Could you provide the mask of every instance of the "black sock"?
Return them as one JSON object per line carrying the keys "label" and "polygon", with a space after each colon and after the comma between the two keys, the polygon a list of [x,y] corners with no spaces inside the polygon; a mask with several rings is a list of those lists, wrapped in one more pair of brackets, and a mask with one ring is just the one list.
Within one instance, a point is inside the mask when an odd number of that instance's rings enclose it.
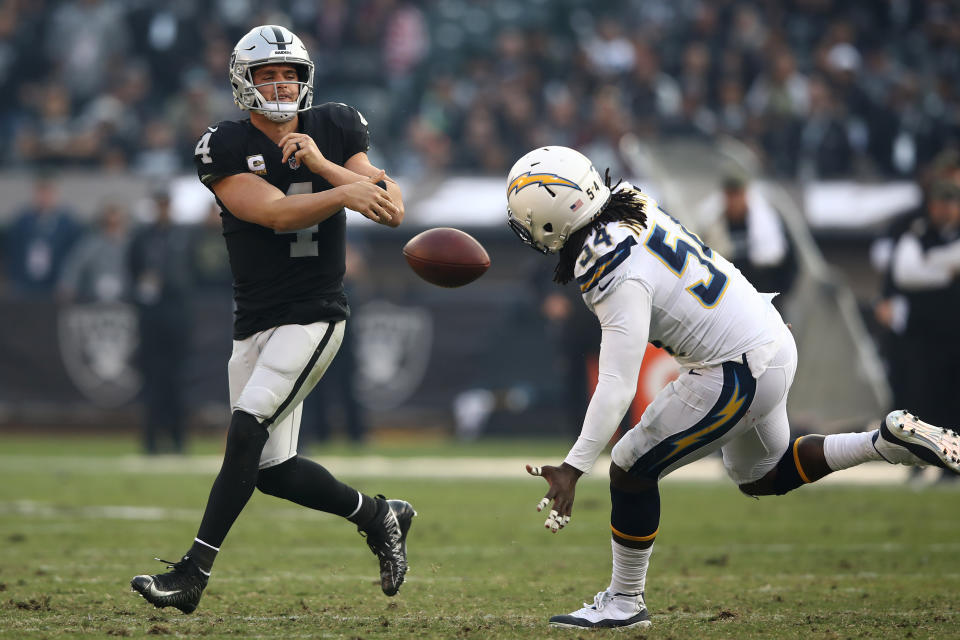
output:
{"label": "black sock", "polygon": [[310,508],[341,516],[356,524],[365,523],[376,513],[376,501],[338,480],[324,467],[308,459],[296,456],[278,465],[261,470],[256,485],[264,493],[285,499]]}
{"label": "black sock", "polygon": [[227,437],[225,453],[221,469],[212,486],[201,524],[196,537],[212,547],[220,547],[232,525],[250,498],[257,482],[259,460],[268,436],[267,430],[251,415],[237,410],[233,415]]}
{"label": "black sock", "polygon": [[196,539],[187,554],[204,573],[208,575],[211,573],[213,564],[219,549],[206,544],[198,539]]}
{"label": "black sock", "polygon": [[377,501],[365,494],[360,494],[362,501],[359,508],[355,514],[347,518],[351,522],[357,525],[359,528],[364,529],[373,519],[377,512]]}

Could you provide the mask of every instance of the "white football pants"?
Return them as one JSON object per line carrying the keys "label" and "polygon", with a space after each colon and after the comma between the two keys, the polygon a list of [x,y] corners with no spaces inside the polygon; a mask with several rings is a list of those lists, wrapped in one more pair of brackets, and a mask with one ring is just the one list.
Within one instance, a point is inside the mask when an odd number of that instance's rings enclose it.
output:
{"label": "white football pants", "polygon": [[787,398],[797,367],[796,343],[784,325],[778,351],[758,379],[753,379],[746,358],[741,362],[727,362],[717,366],[689,370],[661,390],[642,415],[640,423],[625,434],[613,449],[611,458],[619,467],[632,473],[658,479],[678,468],[721,449],[725,468],[731,479],[739,485],[759,480],[776,465],[788,447],[790,432],[786,408]]}
{"label": "white football pants", "polygon": [[252,415],[268,428],[269,437],[261,455],[259,465],[261,469],[277,465],[296,456],[303,401],[325,372],[341,345],[345,324],[345,320],[334,323],[319,322],[308,325],[284,325],[259,332],[233,344],[233,352],[228,364],[229,389],[232,411],[241,410]]}

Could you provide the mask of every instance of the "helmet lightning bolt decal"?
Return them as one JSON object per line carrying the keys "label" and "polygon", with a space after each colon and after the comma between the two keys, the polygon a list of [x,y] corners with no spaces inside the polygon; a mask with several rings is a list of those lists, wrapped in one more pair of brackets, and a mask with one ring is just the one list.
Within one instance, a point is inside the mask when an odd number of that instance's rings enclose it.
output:
{"label": "helmet lightning bolt decal", "polygon": [[581,190],[577,184],[567,179],[551,173],[534,173],[529,171],[521,174],[512,180],[508,188],[507,197],[530,185],[539,184],[542,186],[550,186],[554,185],[568,187],[577,190]]}

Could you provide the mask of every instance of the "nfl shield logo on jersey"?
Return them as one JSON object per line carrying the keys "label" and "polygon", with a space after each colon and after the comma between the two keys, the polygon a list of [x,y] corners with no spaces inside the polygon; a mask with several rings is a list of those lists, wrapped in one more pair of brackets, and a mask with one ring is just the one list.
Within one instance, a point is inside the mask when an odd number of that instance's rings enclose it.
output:
{"label": "nfl shield logo on jersey", "polygon": [[291,155],[288,160],[288,164],[291,169],[294,170],[298,169],[300,166],[298,159],[293,155]]}
{"label": "nfl shield logo on jersey", "polygon": [[61,310],[58,320],[58,329],[60,348],[65,368],[74,385],[92,402],[101,407],[115,407],[131,401],[138,394],[142,379],[133,364],[134,353],[139,341],[138,319],[134,307],[123,304],[85,304],[67,306]]}

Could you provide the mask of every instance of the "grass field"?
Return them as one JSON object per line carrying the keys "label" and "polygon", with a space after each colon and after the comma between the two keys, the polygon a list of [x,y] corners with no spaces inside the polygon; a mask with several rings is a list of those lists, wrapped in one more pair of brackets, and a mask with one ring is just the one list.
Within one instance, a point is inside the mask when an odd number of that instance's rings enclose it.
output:
{"label": "grass field", "polygon": [[[541,480],[523,477],[518,463],[516,477],[458,478],[456,456],[485,457],[503,454],[542,463],[560,459],[564,442],[499,441],[460,446],[442,442],[381,444],[359,452],[340,445],[322,452],[338,454],[333,471],[362,490],[409,499],[419,511],[409,537],[410,575],[399,595],[391,600],[379,594],[376,561],[350,524],[257,494],[229,536],[199,610],[190,616],[153,608],[128,590],[131,575],[163,569],[153,556],[177,560],[194,535],[214,472],[208,455],[171,465],[132,457],[134,442],[127,438],[47,439],[0,435],[0,638],[88,638],[160,636],[218,638],[575,638],[617,634],[617,638],[960,638],[960,573],[955,560],[960,546],[960,491],[938,485],[918,490],[900,485],[810,487],[781,498],[747,499],[727,483],[667,481],[662,486],[663,517],[646,589],[654,626],[645,632],[580,632],[547,628],[548,616],[574,610],[609,581],[609,498],[602,477],[582,480],[571,526],[556,536],[545,531],[534,506],[545,490]],[[388,478],[350,475],[371,453],[395,460],[413,454],[451,472],[449,478]],[[197,443],[196,453],[216,454],[221,444],[215,440]]]}

